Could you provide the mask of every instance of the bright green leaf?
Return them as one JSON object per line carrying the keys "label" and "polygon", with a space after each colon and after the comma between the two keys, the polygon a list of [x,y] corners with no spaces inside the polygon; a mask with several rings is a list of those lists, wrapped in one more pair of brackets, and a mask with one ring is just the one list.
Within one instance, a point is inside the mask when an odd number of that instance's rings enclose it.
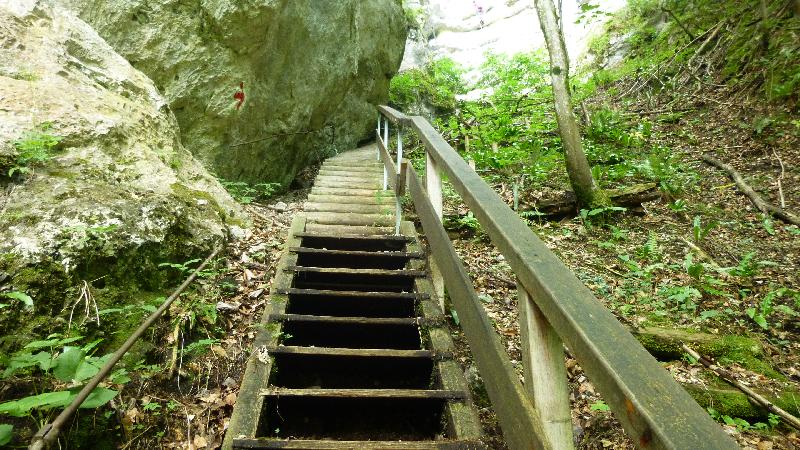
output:
{"label": "bright green leaf", "polygon": [[69,382],[75,379],[76,372],[86,356],[82,349],[77,347],[65,347],[63,353],[56,358],[54,366],[53,375],[60,380],[65,382]]}
{"label": "bright green leaf", "polygon": [[13,436],[13,425],[7,424],[0,424],[0,446],[8,444],[11,440]]}

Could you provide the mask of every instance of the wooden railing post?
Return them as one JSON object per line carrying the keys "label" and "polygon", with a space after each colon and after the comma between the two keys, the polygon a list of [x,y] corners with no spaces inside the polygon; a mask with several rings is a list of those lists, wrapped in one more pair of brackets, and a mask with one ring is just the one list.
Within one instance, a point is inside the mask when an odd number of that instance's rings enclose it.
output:
{"label": "wooden railing post", "polygon": [[562,341],[523,286],[517,281],[520,329],[523,363],[524,385],[533,402],[535,408],[539,411],[545,432],[555,450],[570,450],[574,448],[568,382]]}
{"label": "wooden railing post", "polygon": [[[443,218],[443,208],[442,183],[438,168],[435,160],[431,157],[430,153],[426,151],[426,171],[425,178],[427,195],[441,222]],[[432,281],[434,291],[439,300],[439,304],[443,311],[445,307],[444,302],[444,281],[440,271],[435,262],[432,258],[430,261],[430,270]]]}

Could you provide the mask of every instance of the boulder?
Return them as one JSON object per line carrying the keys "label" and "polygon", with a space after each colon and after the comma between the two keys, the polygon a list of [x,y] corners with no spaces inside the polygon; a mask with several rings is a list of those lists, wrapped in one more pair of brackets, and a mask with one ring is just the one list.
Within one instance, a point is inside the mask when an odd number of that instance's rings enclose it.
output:
{"label": "boulder", "polygon": [[57,0],[75,10],[138,69],[152,78],[175,112],[186,147],[223,178],[254,183],[270,182],[289,183],[301,168],[339,151],[347,150],[373,136],[378,116],[373,105],[387,102],[389,81],[401,63],[407,27],[400,0],[174,0],[167,2],[143,0]]}
{"label": "boulder", "polygon": [[[245,215],[224,189],[181,144],[177,122],[152,82],[113,50],[94,30],[71,13],[41,0],[0,0],[0,211],[0,293],[19,290],[33,297],[37,316],[51,317],[62,313],[76,298],[84,279],[102,306],[105,297],[128,298],[138,289],[160,289],[166,272],[157,267],[162,261],[179,262],[207,253],[227,237],[230,225],[243,225]],[[2,325],[18,326],[13,321],[22,308],[6,308]]]}

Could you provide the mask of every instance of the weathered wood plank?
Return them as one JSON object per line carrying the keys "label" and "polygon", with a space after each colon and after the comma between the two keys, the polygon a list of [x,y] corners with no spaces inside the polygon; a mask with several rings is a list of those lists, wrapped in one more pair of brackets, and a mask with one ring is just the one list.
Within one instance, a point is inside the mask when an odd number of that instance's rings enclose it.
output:
{"label": "weathered wood plank", "polygon": [[310,212],[306,214],[308,223],[336,225],[351,225],[374,226],[385,226],[394,225],[394,214],[389,215],[383,214],[344,213],[322,212]]}
{"label": "weathered wood plank", "polygon": [[424,257],[424,254],[420,252],[383,251],[366,251],[344,250],[334,250],[300,247],[292,247],[288,250],[295,253],[316,254],[333,255],[356,256],[384,257],[387,258],[413,258],[418,259]]}
{"label": "weathered wood plank", "polygon": [[234,448],[243,449],[286,449],[319,450],[441,450],[484,450],[488,448],[480,441],[459,440],[445,441],[349,441],[327,440],[282,440],[264,438],[260,439],[240,439],[235,441]]}
{"label": "weathered wood plank", "polygon": [[558,450],[570,450],[574,448],[573,429],[569,396],[569,389],[562,341],[523,287],[518,282],[518,298],[519,318],[525,387],[536,408],[540,413],[545,431],[554,448]]}
{"label": "weathered wood plank", "polygon": [[260,396],[279,397],[316,397],[339,398],[405,398],[428,399],[439,399],[460,400],[465,398],[466,394],[462,391],[440,390],[404,389],[297,389],[274,387],[260,390]]}
{"label": "weathered wood plank", "polygon": [[427,273],[421,270],[405,270],[401,269],[397,270],[387,269],[371,269],[343,268],[331,268],[309,267],[290,265],[285,269],[286,271],[324,273],[336,274],[359,275],[393,276],[408,277],[424,277]]}
{"label": "weathered wood plank", "polygon": [[270,314],[270,320],[276,322],[313,322],[336,323],[363,325],[422,325],[430,322],[420,317],[404,318],[383,318],[361,317],[327,316],[311,315],[289,314]]}
{"label": "weathered wood plank", "polygon": [[408,242],[411,240],[406,236],[399,235],[381,236],[348,235],[344,234],[327,234],[323,233],[306,231],[302,233],[298,233],[297,236],[302,237],[308,237],[332,239],[363,240],[397,241],[403,241]]}
{"label": "weathered wood plank", "polygon": [[383,349],[359,349],[324,347],[279,346],[278,346],[273,347],[267,347],[268,354],[284,354],[305,355],[328,356],[361,357],[379,357],[396,358],[422,358],[427,359],[436,358],[440,358],[448,355],[438,355],[431,351],[427,350],[405,350]]}
{"label": "weathered wood plank", "polygon": [[395,200],[393,195],[350,195],[344,196],[328,194],[309,194],[307,200],[316,204],[351,204],[374,205],[382,206],[381,205],[393,206]]}
{"label": "weathered wood plank", "polygon": [[451,299],[461,321],[463,330],[498,417],[507,443],[511,449],[550,449],[538,412],[534,408],[513,368],[492,324],[480,302],[469,277],[425,192],[415,171],[410,168],[407,177],[409,190],[421,221],[433,255],[439,266]]}
{"label": "weathered wood plank", "polygon": [[394,227],[379,227],[365,226],[343,225],[334,225],[310,223],[306,225],[306,231],[323,234],[339,234],[351,236],[357,235],[381,237],[394,234]]}
{"label": "weathered wood plank", "polygon": [[324,187],[313,187],[311,191],[312,194],[348,195],[365,196],[380,196],[380,191],[373,189],[346,188]]}
{"label": "weathered wood plank", "polygon": [[427,293],[408,293],[404,292],[400,293],[392,292],[376,292],[354,291],[317,290],[313,289],[307,289],[291,288],[279,290],[279,293],[289,295],[297,294],[298,295],[312,295],[334,297],[357,297],[381,299],[426,299],[430,297]]}
{"label": "weathered wood plank", "polygon": [[429,151],[478,220],[544,314],[570,349],[632,438],[641,447],[664,449],[680,449],[695,448],[722,449],[737,448],[735,443],[638,342],[527,226],[433,128],[424,118],[414,117],[410,122]]}
{"label": "weathered wood plank", "polygon": [[393,210],[387,206],[372,203],[368,204],[356,203],[318,203],[306,202],[303,209],[307,212],[330,212],[356,213],[375,214],[394,214]]}

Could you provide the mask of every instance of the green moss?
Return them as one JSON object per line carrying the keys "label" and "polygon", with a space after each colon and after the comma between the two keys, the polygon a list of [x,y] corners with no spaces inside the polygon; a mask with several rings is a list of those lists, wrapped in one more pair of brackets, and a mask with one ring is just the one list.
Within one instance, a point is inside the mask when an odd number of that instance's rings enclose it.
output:
{"label": "green moss", "polygon": [[715,335],[703,333],[698,330],[661,328],[646,328],[635,333],[636,338],[647,350],[657,358],[668,361],[681,359],[685,353],[682,348],[682,344],[686,343],[703,356],[711,357],[722,364],[736,363],[745,368],[775,379],[784,380],[784,376],[764,360],[763,347],[758,339],[746,336],[728,335]]}
{"label": "green moss", "polygon": [[173,183],[171,186],[173,193],[187,205],[196,208],[198,200],[203,200],[208,202],[208,206],[229,226],[236,226],[244,228],[248,227],[248,224],[240,218],[229,216],[227,213],[219,204],[210,193],[191,189],[180,183]]}
{"label": "green moss", "polygon": [[[733,388],[719,380],[711,380],[708,386],[702,387],[695,385],[683,385],[688,393],[704,408],[713,408],[720,414],[750,420],[765,420],[769,412],[765,409],[751,402],[745,394]],[[765,397],[771,402],[795,415],[800,414],[800,392],[790,389],[781,392],[776,396],[763,392],[759,393]]]}

